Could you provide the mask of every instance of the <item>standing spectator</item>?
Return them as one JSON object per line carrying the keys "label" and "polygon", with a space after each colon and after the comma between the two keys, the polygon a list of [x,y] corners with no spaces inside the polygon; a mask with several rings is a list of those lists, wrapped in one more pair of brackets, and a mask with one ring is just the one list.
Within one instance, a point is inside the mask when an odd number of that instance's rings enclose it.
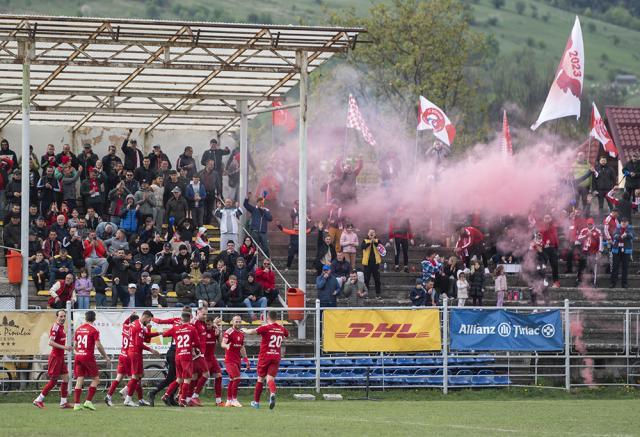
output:
{"label": "standing spectator", "polygon": [[137,167],[134,171],[134,177],[138,182],[141,186],[144,180],[150,183],[156,176],[155,170],[151,168],[151,161],[149,157],[144,157],[142,161],[142,167]]}
{"label": "standing spectator", "polygon": [[226,247],[226,243],[229,241],[238,241],[238,235],[240,226],[240,222],[239,220],[242,214],[242,210],[238,208],[238,204],[233,205],[233,199],[227,198],[223,207],[222,203],[218,202],[217,207],[213,215],[218,219],[220,227],[220,250]]}
{"label": "standing spectator", "polygon": [[270,257],[269,243],[268,238],[268,223],[273,220],[273,218],[269,209],[264,207],[264,199],[261,197],[257,197],[256,204],[255,206],[251,205],[249,201],[250,193],[248,193],[244,201],[244,208],[251,213],[251,221],[250,228],[253,239],[256,243],[263,251],[267,257]]}
{"label": "standing spectator", "polygon": [[621,269],[621,282],[622,288],[627,288],[627,278],[629,261],[633,252],[633,246],[634,234],[632,226],[629,222],[628,218],[622,217],[619,224],[613,234],[613,263],[610,282],[610,288],[615,288],[618,280],[618,275]]}
{"label": "standing spectator", "polygon": [[207,161],[212,160],[214,163],[213,169],[217,172],[218,181],[217,186],[221,188],[222,186],[222,180],[223,170],[222,157],[231,153],[228,147],[223,148],[225,149],[220,149],[218,145],[218,141],[215,139],[211,139],[210,144],[210,149],[204,152],[201,159],[201,165],[206,165]]}
{"label": "standing spectator", "polygon": [[78,309],[89,309],[90,305],[90,293],[93,288],[93,285],[91,280],[88,276],[86,269],[81,269],[77,278],[75,281],[75,287],[78,304]]}
{"label": "standing spectator", "polygon": [[267,304],[267,298],[263,296],[263,290],[261,285],[255,281],[255,274],[251,272],[247,274],[247,278],[243,285],[243,302],[249,311],[249,315],[252,320],[257,320],[253,308],[258,307],[262,309],[266,308]]}
{"label": "standing spectator", "polygon": [[31,274],[34,284],[36,291],[44,290],[46,288],[47,282],[49,278],[49,269],[50,271],[49,263],[44,257],[43,253],[39,250],[35,255],[35,260],[31,264],[30,268]]}
{"label": "standing spectator", "polygon": [[470,292],[469,291],[470,296],[473,300],[473,306],[482,306],[482,302],[484,293],[484,282],[485,276],[484,269],[476,259],[472,264],[469,280]]}
{"label": "standing spectator", "polygon": [[56,309],[62,309],[66,308],[66,302],[71,301],[72,305],[76,303],[75,282],[75,278],[73,273],[68,273],[64,278],[53,283],[49,291],[50,297],[48,301],[48,307]]}
{"label": "standing spectator", "polygon": [[334,243],[335,248],[336,252],[341,252],[340,242],[341,234],[344,227],[344,218],[342,214],[343,210],[338,203],[338,199],[332,199],[330,209],[327,216],[326,222],[326,227],[327,233],[331,238]]}
{"label": "standing spectator", "polygon": [[80,193],[83,199],[85,207],[92,207],[100,215],[102,216],[104,200],[102,194],[104,190],[97,176],[95,168],[91,167],[89,170],[89,177],[82,182],[80,188]]}
{"label": "standing spectator", "polygon": [[72,209],[76,208],[77,193],[76,190],[76,183],[80,176],[83,167],[81,165],[77,172],[72,166],[68,166],[63,168],[63,172],[61,180],[62,194],[62,198],[65,203]]}
{"label": "standing spectator", "polygon": [[56,161],[58,165],[66,165],[68,164],[72,166],[77,169],[79,165],[78,160],[74,153],[71,150],[71,146],[68,144],[63,144],[63,150],[56,157]]}
{"label": "standing spectator", "polygon": [[177,186],[172,189],[172,196],[165,205],[165,223],[179,225],[187,218],[188,210],[188,205],[186,200],[181,196],[182,190]]}
{"label": "standing spectator", "polygon": [[210,159],[206,161],[205,168],[199,173],[201,181],[206,191],[206,196],[204,199],[204,222],[210,224],[212,220],[213,207],[216,203],[217,199],[222,197],[222,187],[218,184],[221,179],[218,175],[218,173],[214,168],[214,161]]}
{"label": "standing spectator", "polygon": [[340,291],[340,287],[336,278],[332,274],[330,265],[326,265],[322,267],[322,271],[316,280],[316,287],[318,298],[322,307],[337,307],[337,296]]}
{"label": "standing spectator", "polygon": [[[631,160],[627,162],[624,166],[622,171],[625,178],[625,190],[629,195],[631,201],[635,200],[635,190],[640,188],[640,161],[638,158],[638,153],[635,151],[631,151],[630,156]],[[624,216],[629,219],[630,219],[630,216]]]}
{"label": "standing spectator", "polygon": [[153,145],[153,150],[148,156],[150,163],[150,168],[156,172],[161,169],[162,162],[167,162],[167,168],[170,169],[171,165],[168,157],[162,150],[160,144]]}
{"label": "standing spectator", "polygon": [[17,166],[18,162],[17,156],[15,152],[11,149],[8,140],[3,138],[0,142],[0,160],[7,160],[7,159],[11,160],[11,167],[8,169],[11,170]]}
{"label": "standing spectator", "polygon": [[184,274],[181,281],[178,282],[175,286],[175,290],[178,300],[175,307],[189,307],[193,308],[197,307],[196,300],[196,288],[192,281],[192,277],[188,274]]}
{"label": "standing spectator", "polygon": [[41,156],[40,162],[40,166],[44,172],[48,166],[53,168],[57,167],[55,148],[54,144],[48,144],[46,148],[45,154]]}
{"label": "standing spectator", "polygon": [[21,229],[20,216],[16,215],[11,215],[9,223],[5,224],[3,228],[3,240],[4,246],[17,249],[20,249],[21,239]]}
{"label": "standing spectator", "polygon": [[440,169],[450,153],[450,147],[440,141],[436,140],[431,147],[425,152],[425,156],[428,162],[433,163],[435,169]]}
{"label": "standing spectator", "polygon": [[469,294],[469,284],[467,280],[466,281],[466,276],[464,271],[458,271],[458,279],[456,284],[457,288],[458,307],[464,307]]}
{"label": "standing spectator", "polygon": [[[113,285],[112,296],[112,306],[116,307],[119,299],[124,307],[128,307],[130,302],[131,296],[134,295],[136,290],[131,291],[127,286],[130,280],[130,264],[123,249],[118,249],[109,259],[109,266],[112,276]],[[135,302],[131,302],[131,307],[135,306]]]}
{"label": "standing spectator", "polygon": [[158,175],[150,187],[153,194],[156,205],[155,210],[154,223],[161,224],[165,214],[164,204],[162,202],[164,195],[165,188],[164,185],[164,178],[162,175]]}
{"label": "standing spectator", "polygon": [[340,237],[340,246],[343,252],[347,258],[351,266],[355,268],[356,264],[356,259],[357,249],[359,244],[359,240],[357,235],[354,231],[354,227],[352,223],[348,223],[345,230]]}
{"label": "standing spectator", "polygon": [[347,281],[343,284],[341,292],[341,296],[347,299],[347,305],[351,307],[352,301],[352,296],[356,297],[355,298],[356,305],[360,305],[361,301],[368,299],[368,290],[364,283],[359,279],[357,270],[353,269],[350,273]]}
{"label": "standing spectator", "polygon": [[134,198],[134,202],[138,211],[138,223],[143,222],[149,217],[155,220],[155,210],[157,203],[153,190],[150,187],[149,180],[143,179],[141,182],[140,190],[135,193]]}
{"label": "standing spectator", "polygon": [[[137,148],[137,141],[134,139],[129,139],[132,133],[132,129],[129,129],[125,139],[124,140],[121,149],[124,154],[124,169],[132,172],[132,178],[133,176],[133,171],[137,168],[142,165],[143,156],[142,152]],[[130,194],[134,194],[136,190]]]}
{"label": "standing spectator", "polygon": [[416,284],[414,288],[410,292],[409,298],[411,299],[412,306],[416,307],[425,306],[427,295],[426,291],[424,287],[422,278],[416,279]]}
{"label": "standing spectator", "polygon": [[592,175],[592,186],[594,193],[592,193],[598,197],[598,208],[600,217],[603,217],[604,203],[606,198],[609,210],[610,212],[613,208],[613,206],[606,197],[607,193],[616,185],[616,175],[613,169],[608,165],[606,156],[601,156],[598,165],[591,169]]}
{"label": "standing spectator", "polygon": [[389,227],[389,239],[392,244],[395,244],[395,272],[400,270],[399,262],[400,250],[402,250],[403,260],[403,268],[406,273],[409,273],[408,260],[408,250],[409,244],[413,245],[414,243],[410,220],[405,217],[406,212],[403,208],[399,208],[390,222]]}
{"label": "standing spectator", "polygon": [[321,275],[323,266],[327,265],[331,266],[332,262],[337,258],[337,254],[335,246],[333,243],[332,238],[329,234],[325,235],[323,232],[323,222],[318,222],[318,231],[317,246],[316,257],[314,263],[318,276]]}
{"label": "standing spectator", "polygon": [[478,229],[472,226],[465,227],[461,227],[458,232],[458,239],[455,248],[455,252],[458,257],[464,261],[465,266],[469,266],[470,260],[474,255],[479,258],[482,258],[484,266],[486,267],[484,248],[483,242],[484,238],[484,234]]}
{"label": "standing spectator", "polygon": [[118,217],[118,221],[120,226],[120,229],[124,231],[129,235],[137,232],[139,225],[139,209],[140,207],[135,204],[135,198],[132,194],[127,194],[126,199],[126,203],[124,207],[120,210],[120,217]]}
{"label": "standing spectator", "polygon": [[213,282],[211,273],[205,272],[201,278],[201,282],[195,286],[196,300],[202,301],[210,308],[219,306],[222,296],[221,289],[217,282]]}
{"label": "standing spectator", "polygon": [[341,252],[337,252],[336,257],[331,263],[332,271],[338,282],[341,287],[347,279],[349,275],[352,268],[350,264],[345,258],[344,254]]}
{"label": "standing spectator", "polygon": [[95,299],[97,308],[103,308],[107,306],[107,298],[106,293],[108,288],[105,281],[103,277],[99,275],[95,275],[92,279],[93,286],[95,290]]}
{"label": "standing spectator", "polygon": [[504,297],[507,290],[507,283],[506,276],[503,265],[498,265],[494,272],[494,286],[496,294],[496,307],[503,307]]}
{"label": "standing spectator", "polygon": [[583,152],[578,152],[576,156],[576,160],[573,164],[573,178],[576,182],[576,207],[580,207],[580,203],[582,203],[582,208],[586,209],[588,204],[587,199],[591,185],[591,173],[590,166],[585,157]]}
{"label": "standing spectator", "polygon": [[362,257],[362,263],[364,271],[364,281],[367,288],[369,288],[370,280],[373,275],[376,294],[376,299],[381,300],[382,298],[381,293],[380,266],[382,259],[378,246],[380,243],[373,228],[368,231],[367,237],[361,242],[361,248],[363,252]]}
{"label": "standing spectator", "polygon": [[54,167],[47,167],[44,174],[39,180],[37,185],[40,212],[42,215],[46,215],[50,209],[51,205],[56,203],[57,196],[61,191],[61,183],[54,178]]}
{"label": "standing spectator", "polygon": [[134,172],[131,170],[126,170],[125,173],[124,183],[124,187],[128,194],[135,195],[135,193],[139,190],[140,186],[139,182],[134,178]]}
{"label": "standing spectator", "polygon": [[192,180],[193,175],[197,173],[197,167],[196,162],[193,157],[193,148],[190,146],[186,146],[183,153],[178,158],[176,164],[176,169],[179,170],[186,169],[186,176],[187,180]]}
{"label": "standing spectator", "polygon": [[539,231],[542,237],[542,244],[543,250],[549,260],[552,271],[553,288],[558,288],[560,285],[559,281],[558,262],[558,254],[559,242],[557,228],[550,214],[545,214],[543,220],[543,224]]}
{"label": "standing spectator", "polygon": [[192,177],[192,181],[187,186],[185,196],[188,202],[194,226],[198,228],[204,224],[204,211],[206,199],[206,191],[204,185],[200,183],[200,177],[198,174],[194,173]]}
{"label": "standing spectator", "polygon": [[359,157],[355,169],[349,164],[345,164],[342,169],[341,176],[342,181],[340,189],[341,196],[341,205],[348,206],[353,203],[357,203],[357,178],[363,167],[363,159]]}
{"label": "standing spectator", "polygon": [[83,237],[79,234],[77,228],[73,227],[69,229],[69,234],[64,238],[62,243],[62,247],[66,248],[68,253],[71,257],[73,262],[74,267],[78,270],[81,268],[84,268],[85,264],[84,259]]}
{"label": "standing spectator", "polygon": [[226,284],[222,288],[222,297],[226,307],[233,308],[239,308],[243,306],[243,293],[242,286],[234,275],[230,275],[228,280]]}
{"label": "standing spectator", "polygon": [[632,221],[632,211],[638,209],[638,203],[632,202],[631,199],[631,195],[628,191],[623,192],[621,199],[614,198],[613,195],[615,188],[606,194],[607,201],[614,205],[616,210],[618,211],[618,217],[627,217],[631,225]]}
{"label": "standing spectator", "polygon": [[576,286],[580,285],[582,281],[582,274],[585,268],[587,268],[594,272],[593,277],[593,285],[596,286],[596,273],[597,265],[596,258],[598,253],[602,251],[603,247],[603,243],[602,232],[595,227],[595,222],[593,218],[588,218],[586,222],[586,227],[580,230],[576,241],[580,244],[578,271],[576,279]]}
{"label": "standing spectator", "polygon": [[109,176],[112,172],[116,172],[116,163],[122,164],[121,158],[116,155],[116,145],[108,145],[108,153],[101,159],[105,173]]}
{"label": "standing spectator", "polygon": [[[276,225],[280,231],[289,236],[290,239],[288,247],[286,269],[284,270],[287,271],[291,268],[295,256],[298,252],[299,238],[299,231],[297,223],[293,225],[293,229],[289,229],[284,227],[276,221]],[[312,228],[307,228],[306,233],[310,234]]]}
{"label": "standing spectator", "polygon": [[92,145],[86,142],[83,146],[83,151],[78,157],[78,161],[79,165],[78,170],[80,172],[80,176],[83,180],[88,176],[88,172],[90,168],[94,168],[99,160],[98,156],[92,151]]}
{"label": "standing spectator", "polygon": [[94,267],[100,268],[100,275],[105,275],[108,265],[106,257],[107,253],[106,249],[102,241],[97,236],[96,231],[89,231],[88,237],[83,244],[84,250],[85,266],[88,272],[92,273]]}
{"label": "standing spectator", "polygon": [[262,267],[257,268],[255,272],[255,279],[262,287],[267,298],[269,307],[273,306],[273,304],[278,298],[278,290],[276,289],[275,278],[275,273],[271,267],[271,260],[267,258],[263,260],[263,264]]}

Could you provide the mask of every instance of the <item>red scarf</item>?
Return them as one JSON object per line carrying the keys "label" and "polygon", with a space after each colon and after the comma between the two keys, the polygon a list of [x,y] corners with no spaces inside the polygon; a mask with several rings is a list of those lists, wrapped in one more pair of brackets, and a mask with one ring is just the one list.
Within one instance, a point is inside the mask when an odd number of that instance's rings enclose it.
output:
{"label": "red scarf", "polygon": [[89,181],[89,185],[91,193],[92,192],[98,192],[99,190],[97,179],[91,179],[90,177]]}

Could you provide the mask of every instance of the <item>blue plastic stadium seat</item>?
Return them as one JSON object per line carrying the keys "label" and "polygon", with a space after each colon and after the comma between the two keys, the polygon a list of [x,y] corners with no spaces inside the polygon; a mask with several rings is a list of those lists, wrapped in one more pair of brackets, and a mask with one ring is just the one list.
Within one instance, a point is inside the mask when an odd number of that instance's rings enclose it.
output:
{"label": "blue plastic stadium seat", "polygon": [[396,360],[397,365],[402,366],[412,366],[416,364],[414,359],[412,358],[400,358]]}
{"label": "blue plastic stadium seat", "polygon": [[356,359],[354,365],[364,367],[377,365],[376,364],[372,359],[367,358],[365,359]]}
{"label": "blue plastic stadium seat", "polygon": [[443,376],[443,371],[442,369],[438,369],[434,375],[426,377],[429,385],[443,385],[444,380],[442,374]]}
{"label": "blue plastic stadium seat", "polygon": [[293,363],[295,366],[304,367],[314,367],[315,365],[315,363],[311,360],[296,360],[298,361],[293,361]]}
{"label": "blue plastic stadium seat", "polygon": [[334,363],[335,363],[335,366],[341,366],[345,367],[349,366],[353,366],[353,360],[349,359],[336,359]]}
{"label": "blue plastic stadium seat", "polygon": [[430,358],[421,357],[415,359],[415,365],[422,366],[432,366],[436,364],[436,362],[434,359]]}
{"label": "blue plastic stadium seat", "polygon": [[384,358],[383,361],[384,366],[395,366],[396,364],[396,359],[392,358]]}
{"label": "blue plastic stadium seat", "polygon": [[472,372],[469,370],[460,370],[456,375],[452,375],[448,377],[448,381],[450,385],[467,386],[472,384]]}
{"label": "blue plastic stadium seat", "polygon": [[292,365],[292,361],[290,360],[281,360],[280,362],[280,366],[281,368],[286,367],[288,367]]}
{"label": "blue plastic stadium seat", "polygon": [[495,375],[494,374],[493,379],[495,385],[507,385],[511,384],[510,378],[506,375]]}

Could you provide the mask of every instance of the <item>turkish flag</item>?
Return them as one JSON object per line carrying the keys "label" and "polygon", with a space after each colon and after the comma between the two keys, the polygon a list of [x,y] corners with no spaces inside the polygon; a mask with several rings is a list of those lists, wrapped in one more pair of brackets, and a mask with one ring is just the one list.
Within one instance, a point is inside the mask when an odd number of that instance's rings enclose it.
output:
{"label": "turkish flag", "polygon": [[454,126],[444,112],[439,107],[422,96],[419,97],[419,120],[417,130],[432,130],[434,135],[441,141],[449,146],[452,144],[455,137],[456,131]]}
{"label": "turkish flag", "polygon": [[594,102],[593,101],[590,128],[590,136],[598,140],[602,144],[604,149],[614,158],[618,156],[618,150],[614,143]]}
{"label": "turkish flag", "polygon": [[544,105],[535,124],[531,126],[532,131],[536,129],[544,122],[568,116],[575,115],[578,119],[580,115],[580,98],[582,93],[585,63],[585,55],[581,28],[579,20],[576,15],[575,23],[567,43],[548,95]]}
{"label": "turkish flag", "polygon": [[[277,109],[272,112],[272,122],[273,126],[281,126],[285,127],[287,131],[291,132],[296,129],[297,124],[295,119],[287,109]],[[272,107],[279,107],[283,106],[281,102],[277,101],[272,101]]]}

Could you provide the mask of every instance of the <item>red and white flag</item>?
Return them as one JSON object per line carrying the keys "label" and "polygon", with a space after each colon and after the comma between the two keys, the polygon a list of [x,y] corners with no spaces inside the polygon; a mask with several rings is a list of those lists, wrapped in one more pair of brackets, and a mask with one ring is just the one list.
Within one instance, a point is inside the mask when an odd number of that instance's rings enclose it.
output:
{"label": "red and white flag", "polygon": [[513,155],[512,141],[508,121],[506,110],[504,110],[503,115],[502,139],[502,149],[505,155],[509,156]]}
{"label": "red and white flag", "polygon": [[618,156],[618,150],[614,143],[594,102],[593,102],[591,115],[590,132],[590,136],[598,140],[602,144],[604,149],[608,152],[610,156],[614,158]]}
{"label": "red and white flag", "polygon": [[376,146],[376,141],[369,130],[359,110],[356,100],[351,93],[349,95],[349,101],[347,119],[347,128],[353,128],[360,131],[365,141],[372,146]]}
{"label": "red and white flag", "polygon": [[[282,126],[286,128],[290,132],[296,129],[297,124],[295,119],[287,109],[277,109],[272,112],[272,122],[273,126]],[[283,106],[282,102],[276,101],[272,101],[272,107],[279,107]]]}
{"label": "red and white flag", "polygon": [[536,130],[541,124],[547,121],[574,115],[578,119],[580,115],[580,98],[582,93],[584,76],[585,58],[583,41],[580,23],[577,15],[573,29],[569,38],[545,103],[535,124],[531,126],[531,130]]}
{"label": "red and white flag", "polygon": [[419,120],[417,130],[432,130],[434,135],[441,141],[449,146],[453,143],[456,133],[455,128],[447,116],[439,107],[422,96],[420,96],[419,103]]}

